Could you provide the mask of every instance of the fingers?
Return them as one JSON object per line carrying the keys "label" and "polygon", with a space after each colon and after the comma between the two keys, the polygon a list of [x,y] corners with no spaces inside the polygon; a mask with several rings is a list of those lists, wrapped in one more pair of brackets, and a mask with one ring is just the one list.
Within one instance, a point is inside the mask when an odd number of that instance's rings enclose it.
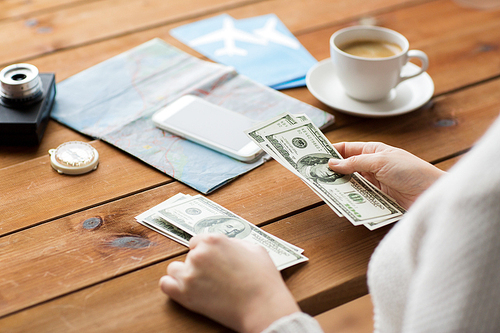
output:
{"label": "fingers", "polygon": [[206,243],[215,244],[225,240],[230,239],[226,236],[221,234],[209,233],[205,234],[201,234],[194,236],[190,239],[189,246],[190,250],[194,249],[202,243]]}
{"label": "fingers", "polygon": [[184,290],[184,285],[182,277],[183,277],[185,268],[185,264],[181,262],[175,261],[168,265],[167,270],[167,274],[160,279],[159,284],[162,291],[166,294],[175,299],[178,299]]}
{"label": "fingers", "polygon": [[178,281],[172,277],[168,275],[162,276],[159,282],[160,287],[163,292],[174,299],[174,300],[178,300],[181,296],[181,292]]}
{"label": "fingers", "polygon": [[357,155],[374,153],[387,148],[390,147],[382,143],[376,142],[341,142],[333,144],[333,145],[338,152],[345,158],[349,158],[349,157]]}
{"label": "fingers", "polygon": [[189,246],[190,250],[194,249],[200,242],[203,238],[203,235],[198,235],[191,237],[191,238],[189,242]]}
{"label": "fingers", "polygon": [[170,263],[167,268],[167,274],[160,279],[159,284],[162,291],[173,299],[182,303],[185,297],[186,287],[187,289],[186,282],[193,276],[193,261],[196,261],[195,266],[199,267],[199,264],[204,262],[203,258],[206,258],[206,247],[209,242],[213,242],[212,238],[216,238],[223,235],[210,235],[207,234],[203,235],[198,235],[191,238],[189,243],[190,251],[187,256],[185,262],[175,261]]}
{"label": "fingers", "polygon": [[385,159],[378,153],[386,150],[390,150],[394,148],[382,143],[374,142],[342,142],[340,143],[332,144],[345,159],[343,160],[331,159],[328,164],[331,170],[339,173],[348,174],[355,172],[367,172],[376,174],[385,163]]}
{"label": "fingers", "polygon": [[380,156],[373,154],[368,154],[364,155],[360,155],[352,156],[343,160],[334,159],[330,159],[328,163],[330,169],[336,172],[344,174],[351,174],[355,172],[369,172],[375,174],[380,170],[384,163]]}
{"label": "fingers", "polygon": [[185,267],[185,263],[178,261],[174,261],[169,264],[167,268],[167,274],[177,279],[179,279],[182,275],[184,271]]}

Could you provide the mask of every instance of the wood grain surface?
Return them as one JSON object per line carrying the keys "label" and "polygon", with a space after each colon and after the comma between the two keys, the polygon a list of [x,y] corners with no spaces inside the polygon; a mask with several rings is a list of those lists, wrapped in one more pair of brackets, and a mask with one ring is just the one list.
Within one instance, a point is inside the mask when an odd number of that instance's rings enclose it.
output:
{"label": "wood grain surface", "polygon": [[[177,193],[197,194],[194,190],[108,144],[83,135],[51,119],[41,144],[36,147],[0,147],[0,332],[223,332],[227,329],[170,301],[158,288],[158,281],[171,261],[182,260],[188,249],[138,224],[133,217]],[[355,24],[375,24],[399,31],[408,38],[411,48],[426,52],[431,62],[428,71],[435,84],[434,97],[420,109],[401,116],[377,119],[361,118],[344,114],[321,103],[305,87],[286,90],[282,92],[333,114],[337,121],[323,131],[330,141],[380,141],[403,148],[445,170],[450,168],[472,147],[500,113],[500,9],[486,11],[463,8],[450,0],[316,0],[300,1],[278,0],[140,0],[30,0],[8,0],[0,2],[0,67],[19,62],[33,63],[42,72],[54,72],[58,82],[149,40],[158,37],[190,54],[208,60],[169,35],[171,28],[224,13],[237,19],[275,13],[317,60],[329,58],[329,36],[338,29]],[[366,271],[370,255],[391,226],[372,232],[361,226],[355,228],[346,219],[337,217],[305,184],[275,161],[270,161],[210,194],[209,198],[269,232],[304,249],[309,262],[284,270],[282,276],[304,312],[315,315],[367,294]],[[86,141],[97,148],[101,156],[98,170],[82,176],[61,176],[51,168],[48,150],[70,140]]]}

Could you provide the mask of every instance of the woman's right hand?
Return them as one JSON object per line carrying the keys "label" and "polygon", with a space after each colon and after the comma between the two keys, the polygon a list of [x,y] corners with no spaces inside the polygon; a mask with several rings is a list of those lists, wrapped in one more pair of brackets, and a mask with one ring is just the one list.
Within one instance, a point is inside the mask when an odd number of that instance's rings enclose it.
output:
{"label": "woman's right hand", "polygon": [[331,170],[339,173],[348,174],[358,172],[384,192],[393,198],[403,207],[408,209],[418,197],[423,192],[435,182],[444,172],[431,164],[402,149],[392,147],[382,143],[370,142],[366,143],[360,142],[341,142],[333,145],[337,150],[345,159],[341,160],[335,159],[331,159],[328,164]]}

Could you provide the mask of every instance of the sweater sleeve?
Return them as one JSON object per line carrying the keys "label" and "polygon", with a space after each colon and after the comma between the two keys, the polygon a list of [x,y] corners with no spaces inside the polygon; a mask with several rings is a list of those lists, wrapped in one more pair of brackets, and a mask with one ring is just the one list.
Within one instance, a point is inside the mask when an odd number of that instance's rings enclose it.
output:
{"label": "sweater sleeve", "polygon": [[308,333],[324,333],[317,321],[312,317],[302,312],[297,312],[290,315],[284,317],[277,320],[268,327],[261,333],[295,333],[299,332]]}
{"label": "sweater sleeve", "polygon": [[422,238],[420,247],[416,254],[416,268],[410,282],[405,314],[403,320],[403,332],[500,332],[500,194],[500,183],[497,178],[495,189],[468,181],[468,186],[462,187],[458,190],[462,195],[456,197],[454,204],[443,207],[428,219],[429,226],[426,235]]}
{"label": "sweater sleeve", "polygon": [[374,306],[376,332],[500,332],[500,120],[487,132],[487,134],[468,154],[417,201],[407,214],[382,241],[372,257],[369,268],[369,284]]}

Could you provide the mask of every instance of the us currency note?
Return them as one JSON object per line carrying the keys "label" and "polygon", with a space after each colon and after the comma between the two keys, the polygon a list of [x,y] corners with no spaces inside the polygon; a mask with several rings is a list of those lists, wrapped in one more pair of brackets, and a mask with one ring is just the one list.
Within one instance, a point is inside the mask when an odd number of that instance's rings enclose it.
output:
{"label": "us currency note", "polygon": [[260,144],[265,144],[266,142],[264,136],[267,134],[274,133],[280,131],[281,129],[285,129],[304,121],[301,117],[298,121],[295,116],[286,113],[270,119],[263,123],[260,123],[244,132],[257,143]]}
{"label": "us currency note", "polygon": [[377,192],[356,174],[348,175],[339,174],[330,170],[327,163],[330,158],[342,158],[320,131],[312,123],[305,123],[290,128],[276,134],[266,135],[267,140],[281,156],[284,161],[301,175],[303,179],[319,192],[338,209],[355,225],[373,222],[377,222],[402,215],[402,213],[398,211],[381,197]]}
{"label": "us currency note", "polygon": [[[151,208],[137,216],[136,217],[137,222],[186,246],[189,246],[189,241],[192,235],[177,227],[166,220],[158,214],[159,210],[169,207],[182,201],[193,197],[187,194],[179,193],[161,203]],[[299,253],[303,253],[304,249],[298,247],[279,238],[275,237],[277,241],[282,243],[286,246]]]}
{"label": "us currency note", "polygon": [[189,248],[189,241],[192,236],[184,231],[178,228],[171,224],[160,216],[155,213],[142,220],[138,220],[137,222],[177,242]]}
{"label": "us currency note", "polygon": [[371,230],[399,219],[405,211],[390,198],[358,174],[346,175],[336,174],[328,168],[327,163],[330,158],[342,158],[317,127],[305,118],[301,120],[290,115],[282,115],[281,118],[291,117],[296,120],[298,124],[290,124],[285,128],[272,126],[272,121],[257,125],[247,134],[266,150],[271,150],[274,158],[301,178],[307,184],[331,207],[335,207],[355,225],[363,224]]}
{"label": "us currency note", "polygon": [[[267,135],[275,133],[291,127],[300,123],[310,122],[310,119],[304,114],[294,115],[287,113],[285,113],[269,120],[263,123],[258,124],[245,132],[256,143],[269,155],[286,167],[293,173],[297,175],[300,179],[304,180],[299,173],[297,173],[295,169],[288,167],[286,161],[282,161],[282,157],[266,139]],[[323,198],[322,193],[317,191],[316,188],[310,186],[310,184],[304,181],[304,183],[308,186],[329,205],[329,206],[339,217],[343,217],[343,214],[333,205]]]}
{"label": "us currency note", "polygon": [[220,233],[232,238],[244,239],[256,244],[263,246],[268,252],[276,267],[280,270],[308,260],[309,259],[300,253],[300,249],[295,249],[291,247],[287,243],[255,226],[242,218],[203,196],[198,195],[180,201],[179,203],[163,208],[158,211],[158,215],[171,224],[191,235],[207,233]]}
{"label": "us currency note", "polygon": [[158,214],[158,210],[168,207],[177,202],[177,203],[191,197],[190,195],[179,193],[135,217],[136,221],[141,224],[173,240],[185,246],[189,246],[189,241],[192,236],[184,231],[171,224]]}

